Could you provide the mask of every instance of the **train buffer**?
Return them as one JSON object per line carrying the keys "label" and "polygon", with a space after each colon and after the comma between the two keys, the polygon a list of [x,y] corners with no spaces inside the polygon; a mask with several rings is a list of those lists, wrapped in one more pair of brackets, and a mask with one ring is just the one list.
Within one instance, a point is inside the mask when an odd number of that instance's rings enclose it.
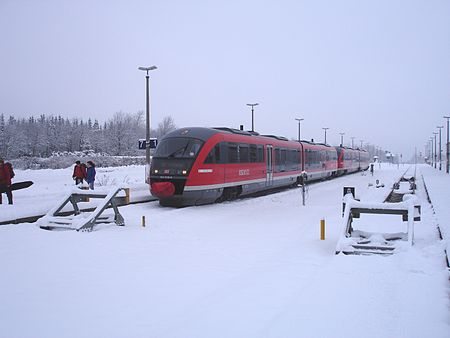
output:
{"label": "train buffer", "polygon": [[[50,230],[63,230],[92,231],[97,224],[105,223],[114,223],[119,226],[125,225],[124,220],[118,209],[117,203],[122,198],[117,196],[125,188],[115,187],[107,191],[80,190],[76,188],[66,195],[63,200],[47,213],[44,217],[39,220],[37,224],[41,229]],[[85,202],[91,199],[98,199],[100,200],[93,211],[89,212],[82,212],[78,203]],[[73,209],[68,216],[68,212],[62,210],[70,203]],[[113,213],[105,213],[107,208],[112,208]]]}
{"label": "train buffer", "polygon": [[[414,237],[414,221],[420,221],[420,205],[416,196],[409,194],[405,196],[402,202],[396,203],[366,203],[355,200],[351,194],[347,194],[344,198],[345,207],[342,221],[344,230],[338,242],[336,249],[336,253],[353,254],[392,254],[399,250],[408,248],[413,245]],[[354,218],[360,218],[362,214],[389,215],[397,215],[402,216],[402,221],[407,222],[406,231],[402,232],[371,232],[358,229],[354,229],[353,222]]]}

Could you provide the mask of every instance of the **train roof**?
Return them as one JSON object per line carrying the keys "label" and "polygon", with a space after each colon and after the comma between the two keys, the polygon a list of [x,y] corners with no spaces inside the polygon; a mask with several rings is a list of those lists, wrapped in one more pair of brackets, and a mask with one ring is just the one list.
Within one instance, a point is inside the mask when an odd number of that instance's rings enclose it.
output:
{"label": "train roof", "polygon": [[336,146],[336,148],[339,148],[343,149],[356,151],[367,152],[366,150],[358,148],[355,148],[343,146]]}
{"label": "train roof", "polygon": [[220,132],[219,130],[211,129],[213,128],[193,127],[186,127],[188,128],[183,128],[177,129],[165,135],[164,138],[177,137],[191,137],[199,139],[203,141],[207,140],[214,135]]}
{"label": "train roof", "polygon": [[276,139],[280,141],[289,141],[286,137],[273,135],[260,135],[259,133],[252,131],[247,131],[226,127],[216,127],[212,128],[196,127],[189,127],[185,128],[181,128],[173,131],[165,135],[164,137],[193,137],[205,141],[215,134],[220,133],[233,134],[252,137],[260,137],[271,138]]}
{"label": "train roof", "polygon": [[[260,135],[259,133],[252,131],[247,131],[226,127],[216,127],[212,128],[198,127],[187,127],[183,128],[177,129],[165,135],[164,138],[169,137],[191,137],[199,139],[203,141],[207,140],[214,135],[219,133],[232,134],[253,137],[264,138],[268,138],[275,139],[279,141],[292,142],[299,142],[297,141],[292,141],[287,138],[283,136],[271,135],[270,134]],[[328,144],[320,143],[316,143],[304,140],[301,140],[300,143],[307,144],[315,146],[320,146],[332,148],[340,148],[352,150],[360,150],[346,147],[335,147]]]}

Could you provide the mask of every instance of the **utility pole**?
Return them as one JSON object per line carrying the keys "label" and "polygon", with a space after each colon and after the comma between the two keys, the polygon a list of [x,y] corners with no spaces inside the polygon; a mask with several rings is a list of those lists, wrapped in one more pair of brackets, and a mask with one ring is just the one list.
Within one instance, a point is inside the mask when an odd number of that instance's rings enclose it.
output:
{"label": "utility pole", "polygon": [[251,107],[252,117],[252,133],[254,130],[254,107],[260,104],[257,103],[250,103],[246,105]]}
{"label": "utility pole", "polygon": [[327,144],[327,130],[331,128],[325,127],[321,128],[324,130],[324,144]]}
{"label": "utility pole", "polygon": [[301,121],[305,120],[303,119],[305,118],[295,118],[296,121],[298,121],[298,140],[300,143],[301,139]]}
{"label": "utility pole", "polygon": [[156,66],[152,66],[150,67],[140,67],[137,69],[144,71],[146,71],[146,162],[149,166],[150,164],[150,105],[149,84],[149,71],[156,70],[157,68]]}
{"label": "utility pole", "polygon": [[447,119],[447,132],[446,149],[446,172],[448,175],[449,171],[449,165],[450,149],[449,138],[449,122],[450,116],[444,116],[445,119]]}
{"label": "utility pole", "polygon": [[443,127],[444,126],[437,126],[437,127],[439,130],[439,170],[442,170],[442,154],[441,137],[441,131]]}

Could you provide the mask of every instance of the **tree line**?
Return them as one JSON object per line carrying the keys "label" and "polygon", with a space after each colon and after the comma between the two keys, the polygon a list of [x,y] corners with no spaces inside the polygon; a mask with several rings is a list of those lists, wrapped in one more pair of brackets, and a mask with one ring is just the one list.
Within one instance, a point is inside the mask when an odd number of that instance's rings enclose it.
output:
{"label": "tree line", "polygon": [[[11,159],[26,157],[41,157],[46,158],[58,153],[65,153],[82,152],[86,154],[99,154],[119,156],[130,156],[143,155],[143,151],[138,149],[138,138],[145,138],[145,114],[140,111],[136,113],[117,112],[105,122],[101,123],[96,119],[65,118],[60,115],[55,116],[42,114],[37,117],[17,118],[0,113],[0,157]],[[159,138],[176,128],[174,121],[171,116],[167,116],[158,125],[156,129],[152,129],[151,136]]]}

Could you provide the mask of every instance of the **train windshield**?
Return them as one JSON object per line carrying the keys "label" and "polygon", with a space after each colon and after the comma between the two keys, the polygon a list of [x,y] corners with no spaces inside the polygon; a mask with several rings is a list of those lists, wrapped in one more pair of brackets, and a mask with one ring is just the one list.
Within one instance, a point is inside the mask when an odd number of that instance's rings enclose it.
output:
{"label": "train windshield", "polygon": [[161,141],[156,150],[154,157],[173,158],[195,158],[197,155],[203,143],[202,141],[197,139],[191,138],[166,138]]}

